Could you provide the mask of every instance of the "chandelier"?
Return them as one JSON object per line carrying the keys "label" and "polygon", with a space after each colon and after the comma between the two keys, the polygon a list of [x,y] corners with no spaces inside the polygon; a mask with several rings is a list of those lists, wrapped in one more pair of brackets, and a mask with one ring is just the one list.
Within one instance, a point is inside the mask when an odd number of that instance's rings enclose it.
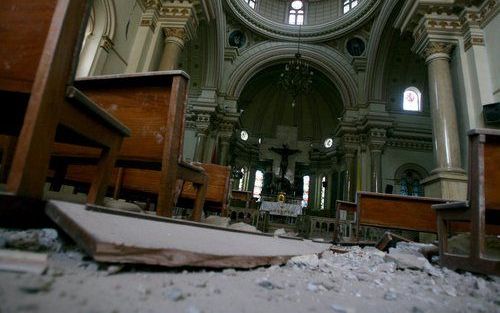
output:
{"label": "chandelier", "polygon": [[299,35],[297,52],[295,53],[295,57],[285,65],[284,71],[280,74],[280,78],[278,84],[282,88],[290,94],[292,98],[292,107],[295,106],[297,97],[302,94],[308,94],[310,90],[312,84],[312,80],[314,73],[310,68],[308,62],[301,58],[300,49],[300,26],[299,29]]}

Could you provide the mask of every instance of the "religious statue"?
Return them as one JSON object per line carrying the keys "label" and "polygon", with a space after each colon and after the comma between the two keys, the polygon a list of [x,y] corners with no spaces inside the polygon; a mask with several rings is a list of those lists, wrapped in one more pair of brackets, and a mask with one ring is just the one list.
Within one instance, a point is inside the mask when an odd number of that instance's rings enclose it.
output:
{"label": "religious statue", "polygon": [[280,170],[280,177],[283,179],[285,177],[286,171],[288,167],[288,158],[289,156],[300,152],[300,150],[294,149],[289,149],[288,145],[283,143],[282,148],[275,148],[273,147],[268,149],[270,150],[280,155],[281,155]]}

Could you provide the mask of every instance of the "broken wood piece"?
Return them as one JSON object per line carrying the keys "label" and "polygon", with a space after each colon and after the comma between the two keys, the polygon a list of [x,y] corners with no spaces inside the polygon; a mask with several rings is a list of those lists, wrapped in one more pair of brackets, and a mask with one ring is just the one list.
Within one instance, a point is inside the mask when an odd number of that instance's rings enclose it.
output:
{"label": "broken wood piece", "polygon": [[390,247],[395,247],[397,242],[403,241],[406,242],[413,242],[413,241],[401,236],[395,234],[390,232],[385,232],[383,236],[381,238],[377,243],[375,247],[380,250],[383,251],[387,252]]}
{"label": "broken wood piece", "polygon": [[169,218],[155,217],[139,213],[118,211],[104,208],[88,210],[84,205],[51,200],[46,206],[46,213],[55,222],[97,261],[120,263],[138,263],[171,267],[184,266],[207,267],[221,268],[225,267],[238,268],[253,268],[259,266],[284,264],[293,256],[309,254],[318,254],[328,249],[330,244],[312,242],[308,240],[300,241],[234,230],[229,231],[219,227],[184,221],[180,222]]}
{"label": "broken wood piece", "polygon": [[25,272],[37,274],[43,274],[48,266],[48,258],[47,254],[42,253],[24,252],[26,251],[12,250],[0,249],[0,271]]}
{"label": "broken wood piece", "polygon": [[349,250],[341,248],[342,247],[336,247],[332,246],[330,249],[333,253],[344,254],[349,252]]}

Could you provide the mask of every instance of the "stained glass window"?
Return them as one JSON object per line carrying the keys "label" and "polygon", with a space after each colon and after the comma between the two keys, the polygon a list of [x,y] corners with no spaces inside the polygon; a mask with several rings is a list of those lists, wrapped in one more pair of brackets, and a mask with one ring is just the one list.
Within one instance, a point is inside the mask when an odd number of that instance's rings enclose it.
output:
{"label": "stained glass window", "polygon": [[408,111],[422,111],[421,100],[421,93],[417,88],[413,87],[409,87],[404,91],[403,98],[403,110]]}
{"label": "stained glass window", "polygon": [[244,179],[246,172],[245,174],[245,169],[243,168],[241,169],[242,177],[239,181],[239,183],[238,190],[242,191],[244,188]]}
{"label": "stained glass window", "polygon": [[258,170],[256,172],[255,178],[255,182],[253,192],[253,197],[260,199],[261,191],[262,193],[264,175],[262,171]]}
{"label": "stained glass window", "polygon": [[323,176],[321,182],[322,182],[321,187],[320,207],[321,210],[325,209],[325,205],[326,187],[326,178],[327,177]]}
{"label": "stained glass window", "polygon": [[243,0],[253,9],[255,9],[256,1],[254,0]]}
{"label": "stained glass window", "polygon": [[357,6],[359,1],[357,0],[344,0],[343,3],[343,13],[345,14],[349,12],[352,9]]}
{"label": "stained glass window", "polygon": [[290,3],[288,19],[288,23],[292,25],[303,25],[304,23],[304,5],[303,1],[299,0],[295,0]]}
{"label": "stained glass window", "polygon": [[307,175],[303,177],[303,194],[302,207],[307,207],[309,198],[310,180],[310,176],[307,176]]}

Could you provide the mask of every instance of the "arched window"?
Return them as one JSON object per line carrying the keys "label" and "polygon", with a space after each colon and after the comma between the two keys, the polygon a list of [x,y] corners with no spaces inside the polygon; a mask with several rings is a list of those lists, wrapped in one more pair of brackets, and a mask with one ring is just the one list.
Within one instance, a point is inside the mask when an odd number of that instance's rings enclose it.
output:
{"label": "arched window", "polygon": [[343,13],[345,14],[349,12],[352,9],[358,5],[358,2],[361,0],[343,0]]}
{"label": "arched window", "polygon": [[253,9],[255,9],[256,1],[254,0],[243,0]]}
{"label": "arched window", "polygon": [[260,200],[261,191],[262,193],[264,175],[262,171],[258,170],[256,172],[255,178],[255,182],[253,192],[253,197],[259,198]]}
{"label": "arched window", "polygon": [[[408,163],[401,166],[396,170],[395,175],[396,189],[396,193],[403,195],[414,196],[424,196],[424,190],[421,181],[428,176],[427,171],[422,167],[416,164]],[[399,187],[399,192],[398,192],[397,187]]]}
{"label": "arched window", "polygon": [[242,176],[239,181],[238,190],[242,191],[244,187],[244,179],[246,172],[245,174],[245,170],[243,167],[240,172],[241,172],[241,176]]}
{"label": "arched window", "polygon": [[307,176],[307,175],[303,177],[303,194],[302,207],[307,207],[308,203],[309,196],[310,180],[310,176]]}
{"label": "arched window", "polygon": [[321,191],[320,204],[320,208],[321,210],[325,209],[325,205],[326,187],[326,178],[327,177],[323,176],[321,182]]}
{"label": "arched window", "polygon": [[422,110],[421,92],[415,87],[409,87],[404,91],[403,98],[403,110],[406,111],[418,111],[416,112],[422,111]]}
{"label": "arched window", "polygon": [[288,24],[295,25],[303,25],[304,23],[304,5],[303,1],[299,0],[295,0],[290,3],[288,13]]}

